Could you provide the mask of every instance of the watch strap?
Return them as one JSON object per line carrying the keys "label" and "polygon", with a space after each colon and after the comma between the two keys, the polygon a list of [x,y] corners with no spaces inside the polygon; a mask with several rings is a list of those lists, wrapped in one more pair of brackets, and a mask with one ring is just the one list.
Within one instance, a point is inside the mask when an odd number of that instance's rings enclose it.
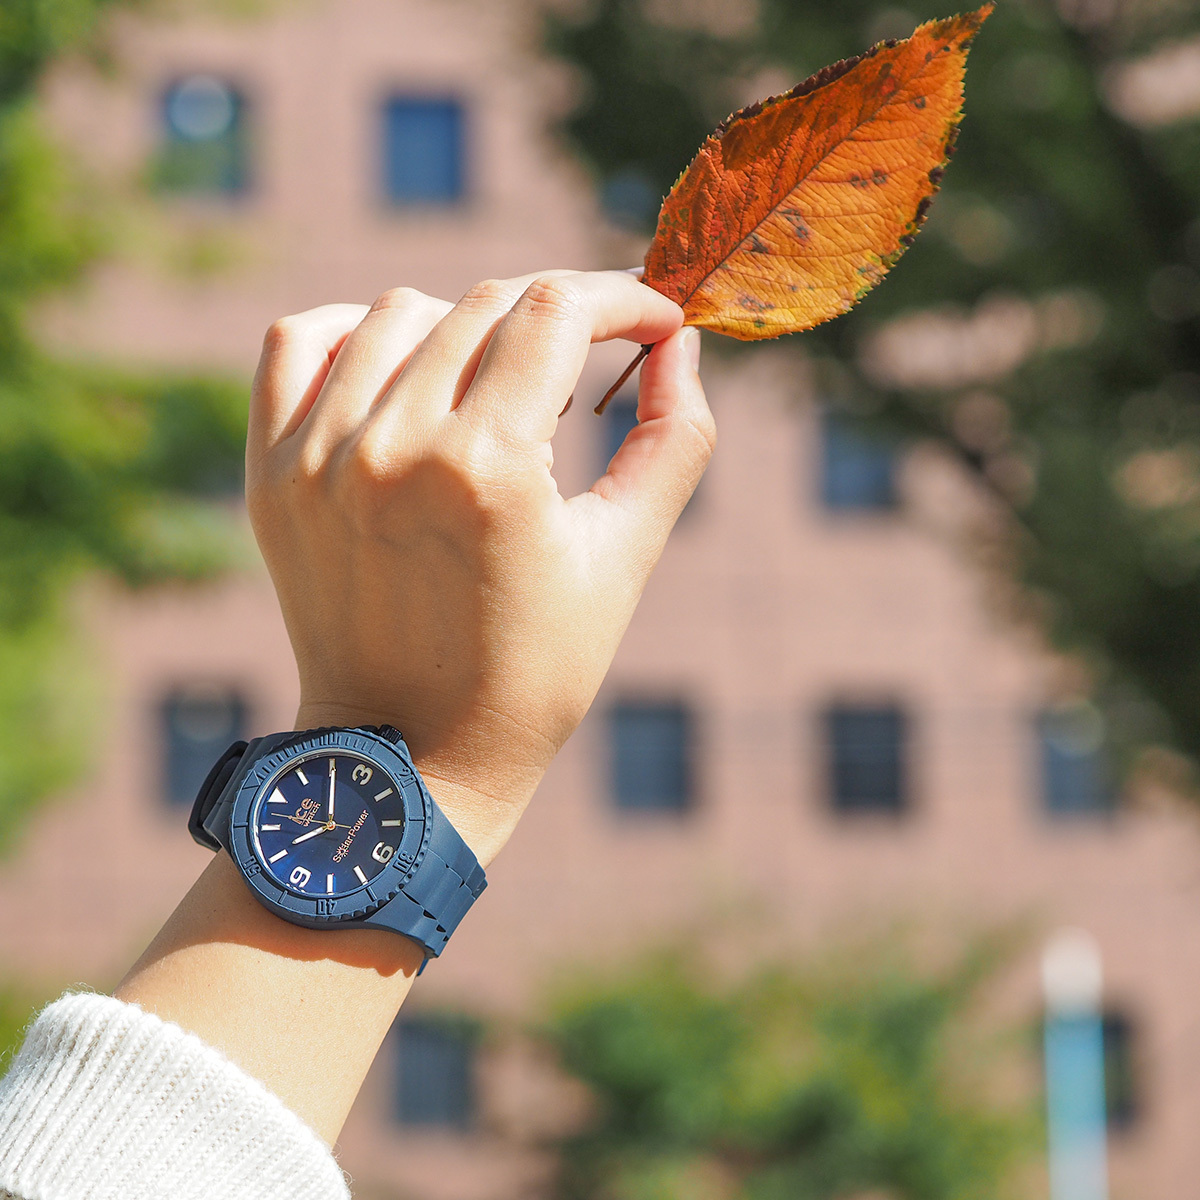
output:
{"label": "watch strap", "polygon": [[233,790],[229,786],[244,761],[251,761],[291,739],[302,735],[294,733],[281,733],[253,739],[248,742],[243,740],[235,741],[216,762],[199,789],[188,820],[188,829],[194,841],[215,852],[227,846],[229,820],[227,811],[232,802]]}
{"label": "watch strap", "polygon": [[422,944],[429,955],[438,956],[471,906],[487,886],[485,873],[470,849],[431,796],[429,841],[423,858],[400,892],[367,919],[367,923],[387,928],[410,937]]}
{"label": "watch strap", "polygon": [[206,823],[230,780],[244,756],[249,744],[242,739],[234,742],[214,764],[199,789],[188,818],[188,830],[194,841],[215,852],[222,848],[222,843],[207,827]]}

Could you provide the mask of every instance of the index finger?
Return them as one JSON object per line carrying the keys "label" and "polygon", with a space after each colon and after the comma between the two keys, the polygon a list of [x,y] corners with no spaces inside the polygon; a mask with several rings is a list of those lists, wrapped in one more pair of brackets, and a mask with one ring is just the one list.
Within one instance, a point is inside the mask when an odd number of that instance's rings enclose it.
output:
{"label": "index finger", "polygon": [[354,304],[331,304],[277,320],[267,331],[252,388],[247,439],[247,454],[258,459],[298,427],[311,407],[327,376],[334,358],[350,333],[366,317],[368,306]]}
{"label": "index finger", "polygon": [[534,279],[501,322],[488,343],[477,372],[458,409],[462,415],[522,440],[545,441],[552,435],[559,416],[578,379],[592,343],[621,337],[641,343],[656,343],[676,331],[683,323],[684,313],[677,304],[624,271],[602,271]]}

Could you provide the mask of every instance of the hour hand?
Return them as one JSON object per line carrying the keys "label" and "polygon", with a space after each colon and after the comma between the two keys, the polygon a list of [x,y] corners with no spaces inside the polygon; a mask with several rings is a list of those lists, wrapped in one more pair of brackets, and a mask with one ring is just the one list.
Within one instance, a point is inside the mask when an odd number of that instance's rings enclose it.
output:
{"label": "hour hand", "polygon": [[291,844],[294,846],[306,841],[326,831],[327,829],[326,825],[322,824],[293,840]]}

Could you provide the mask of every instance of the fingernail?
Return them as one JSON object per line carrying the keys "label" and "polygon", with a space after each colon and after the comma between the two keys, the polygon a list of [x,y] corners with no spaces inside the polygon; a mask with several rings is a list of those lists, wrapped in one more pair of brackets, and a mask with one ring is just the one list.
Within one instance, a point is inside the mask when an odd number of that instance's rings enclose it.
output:
{"label": "fingernail", "polygon": [[645,268],[641,265],[629,268],[622,269],[623,273],[634,274],[637,278],[641,279],[644,273]]}
{"label": "fingernail", "polygon": [[685,347],[693,369],[698,371],[701,353],[701,338],[700,331],[694,327],[686,327],[684,333]]}

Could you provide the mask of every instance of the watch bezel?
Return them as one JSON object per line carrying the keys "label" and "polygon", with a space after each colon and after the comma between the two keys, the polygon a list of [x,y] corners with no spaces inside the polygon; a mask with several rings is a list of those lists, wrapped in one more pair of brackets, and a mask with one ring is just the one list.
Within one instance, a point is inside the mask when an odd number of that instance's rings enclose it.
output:
{"label": "watch bezel", "polygon": [[[367,915],[377,911],[401,891],[425,855],[430,837],[432,800],[404,748],[381,737],[357,729],[333,729],[297,737],[256,760],[239,784],[232,800],[229,851],[247,884],[265,906],[286,919],[316,928]],[[309,755],[332,749],[358,754],[373,762],[393,780],[403,804],[404,824],[399,844],[390,861],[366,883],[338,896],[303,896],[278,884],[257,855],[250,820],[259,799],[290,766]]]}

